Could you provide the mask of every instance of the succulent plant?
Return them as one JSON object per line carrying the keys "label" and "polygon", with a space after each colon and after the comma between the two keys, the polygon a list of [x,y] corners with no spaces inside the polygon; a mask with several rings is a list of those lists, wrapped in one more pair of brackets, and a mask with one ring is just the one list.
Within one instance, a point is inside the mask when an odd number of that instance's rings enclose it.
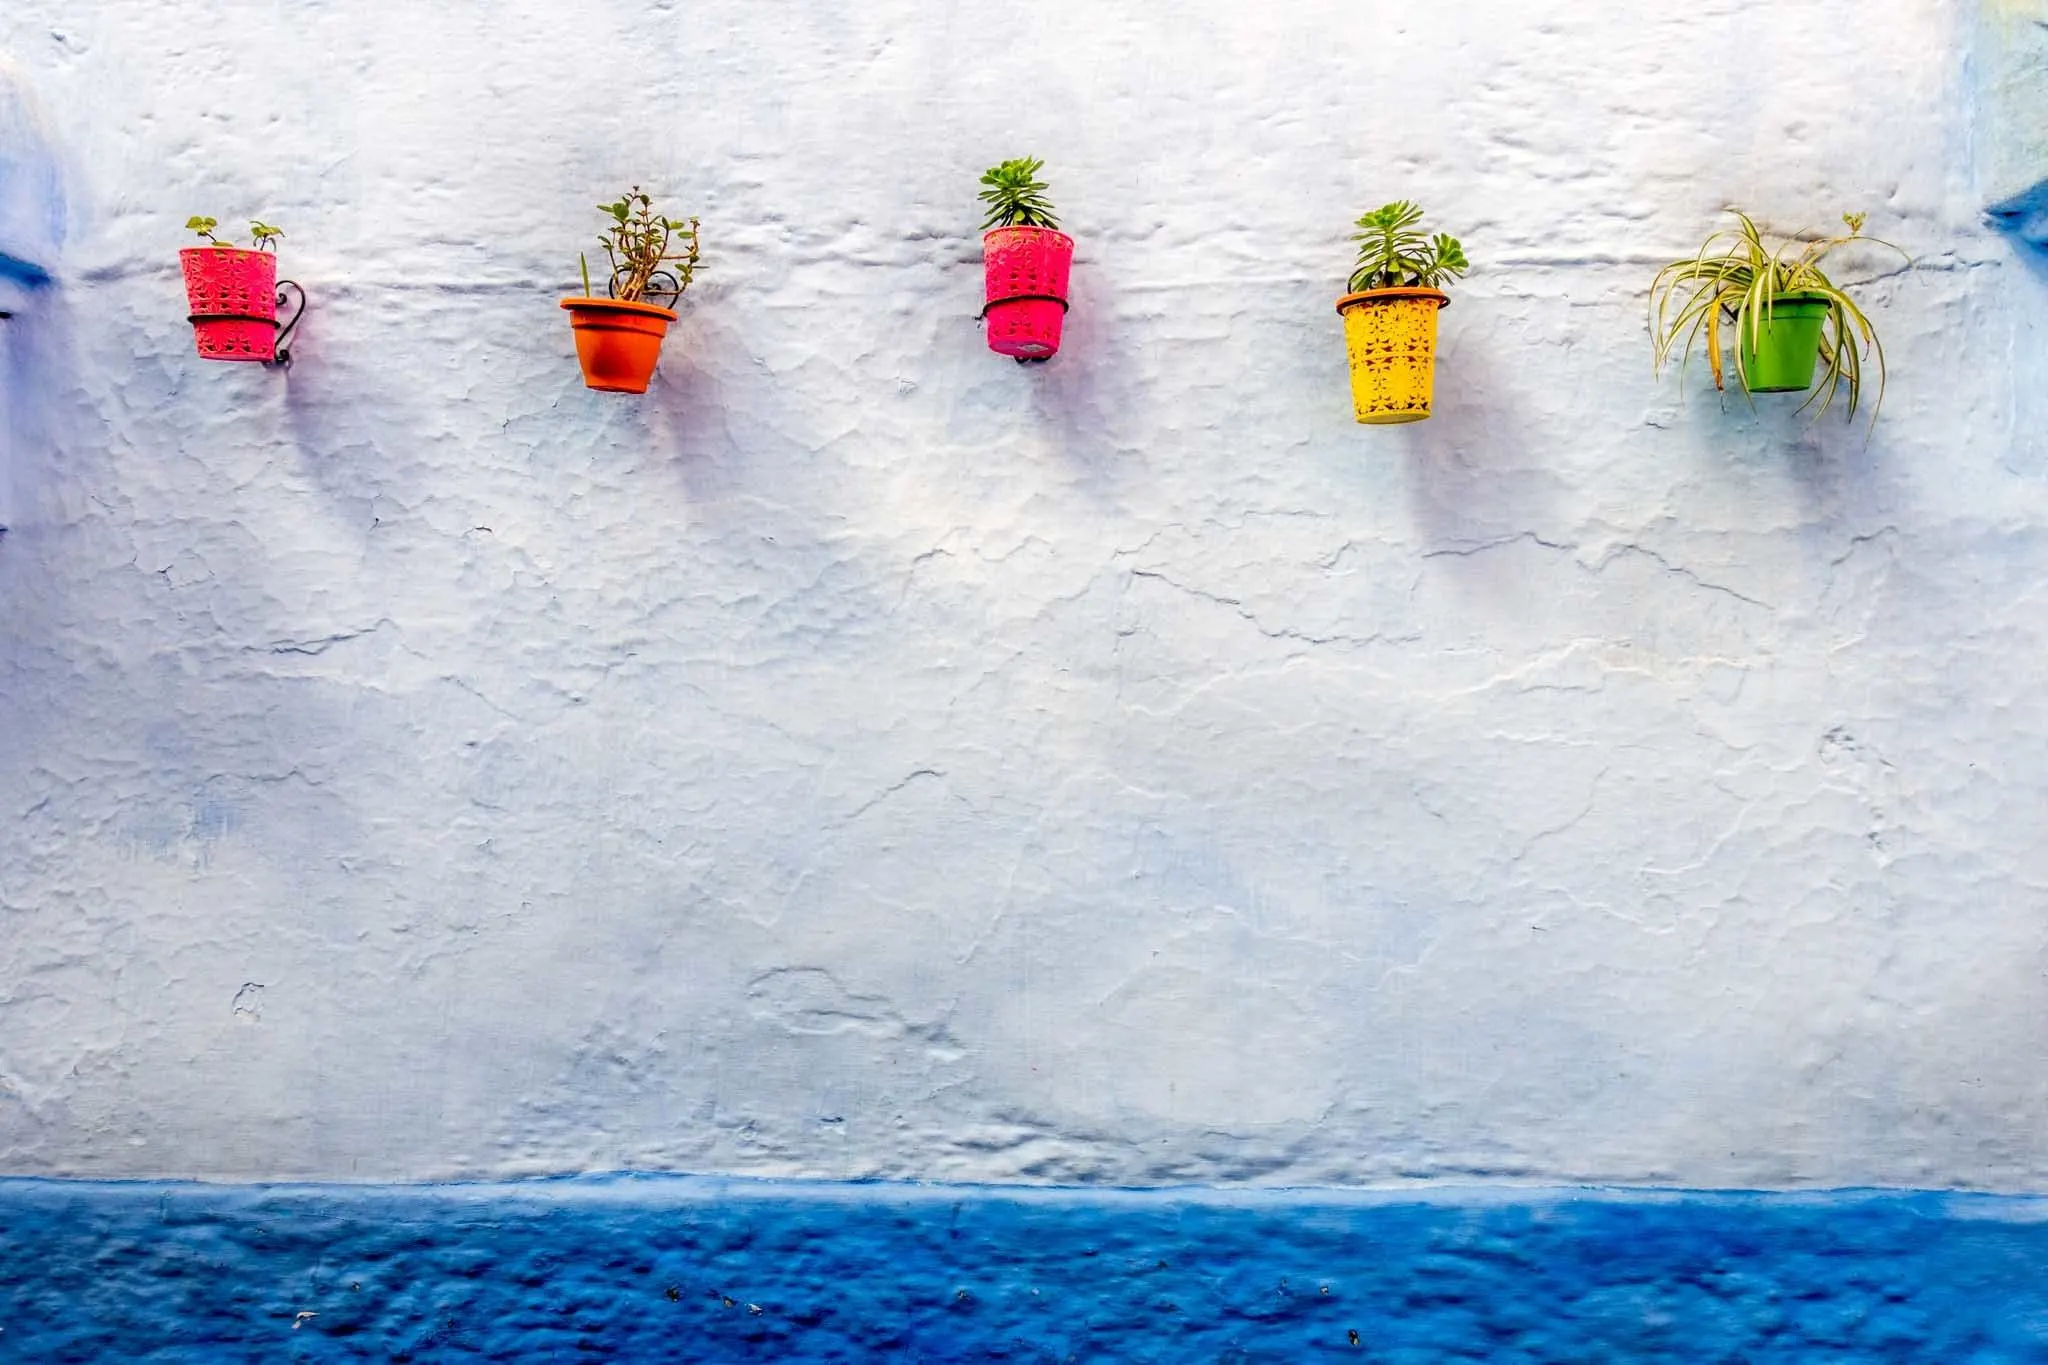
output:
{"label": "succulent plant", "polygon": [[976,196],[988,206],[987,218],[982,225],[983,230],[1004,227],[1038,227],[1057,229],[1058,223],[1050,203],[1045,196],[1047,186],[1035,178],[1044,163],[1038,158],[1020,158],[1005,161],[983,173],[980,183],[987,187]]}
{"label": "succulent plant", "polygon": [[1417,229],[1425,212],[1411,201],[1395,201],[1358,218],[1352,240],[1360,243],[1357,263],[1347,285],[1351,293],[1381,288],[1412,287],[1436,288],[1464,273],[1470,267],[1459,241],[1441,232],[1430,238]]}

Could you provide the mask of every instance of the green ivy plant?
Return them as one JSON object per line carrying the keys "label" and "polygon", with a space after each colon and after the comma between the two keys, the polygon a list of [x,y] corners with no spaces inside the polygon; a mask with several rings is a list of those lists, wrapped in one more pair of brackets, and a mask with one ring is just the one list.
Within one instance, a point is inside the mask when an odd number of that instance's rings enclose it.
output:
{"label": "green ivy plant", "polygon": [[1057,229],[1058,223],[1045,192],[1048,186],[1036,178],[1044,163],[1038,158],[1020,158],[1005,161],[983,173],[980,183],[986,187],[976,196],[989,207],[982,230],[1006,227],[1037,227]]}
{"label": "green ivy plant", "polygon": [[[672,305],[691,284],[700,261],[699,218],[673,219],[653,213],[651,198],[635,185],[616,201],[596,207],[613,220],[599,241],[612,268],[607,287],[611,298],[634,303],[656,298]],[[586,298],[592,295],[587,256],[579,256]]]}
{"label": "green ivy plant", "polygon": [[[1826,299],[1829,309],[1822,331],[1820,355],[1827,369],[1803,408],[1819,400],[1822,415],[1846,387],[1846,419],[1853,418],[1860,400],[1866,353],[1875,358],[1879,389],[1872,413],[1873,424],[1884,393],[1885,363],[1882,345],[1866,313],[1821,269],[1821,262],[1837,249],[1854,244],[1878,245],[1911,259],[1896,245],[1862,235],[1866,214],[1843,214],[1848,233],[1824,236],[1804,232],[1771,249],[1748,214],[1730,209],[1740,226],[1711,233],[1694,256],[1670,263],[1657,274],[1650,295],[1650,317],[1655,347],[1655,371],[1660,374],[1674,349],[1680,351],[1680,375],[1702,333],[1715,387],[1725,392],[1722,327],[1727,322],[1754,350],[1776,301],[1792,294]],[[1749,382],[1739,344],[1736,373],[1747,397]]]}
{"label": "green ivy plant", "polygon": [[[214,231],[219,226],[218,220],[212,217],[194,216],[189,218],[186,227],[204,238],[212,246],[223,249],[237,249],[234,241],[222,241]],[[275,251],[276,240],[284,235],[280,228],[258,221],[251,221],[250,230],[254,249]]]}
{"label": "green ivy plant", "polygon": [[1349,292],[1401,287],[1437,288],[1467,272],[1469,263],[1458,240],[1440,231],[1432,239],[1418,229],[1425,212],[1412,201],[1395,201],[1358,218],[1352,239],[1359,244],[1358,261],[1348,283]]}

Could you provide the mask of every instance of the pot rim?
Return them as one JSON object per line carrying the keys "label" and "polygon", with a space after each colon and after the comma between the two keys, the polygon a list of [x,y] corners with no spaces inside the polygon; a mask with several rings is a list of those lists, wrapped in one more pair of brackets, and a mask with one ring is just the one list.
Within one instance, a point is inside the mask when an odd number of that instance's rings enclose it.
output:
{"label": "pot rim", "polygon": [[1784,304],[1816,303],[1832,305],[1833,301],[1831,296],[1820,291],[1799,290],[1778,293],[1767,296],[1762,307],[1769,308]]}
{"label": "pot rim", "polygon": [[1336,301],[1336,311],[1341,315],[1351,308],[1372,302],[1406,299],[1432,299],[1436,301],[1440,310],[1449,306],[1450,298],[1445,292],[1434,288],[1415,286],[1402,286],[1348,293]]}
{"label": "pot rim", "polygon": [[675,310],[642,302],[582,296],[562,298],[559,305],[564,310],[602,312],[607,311],[659,316],[671,322],[678,320],[679,315]]}
{"label": "pot rim", "polygon": [[984,244],[991,237],[999,233],[1022,233],[1041,234],[1062,240],[1071,244],[1074,240],[1070,235],[1059,229],[1039,226],[1012,225],[985,229],[983,233]]}
{"label": "pot rim", "polygon": [[194,254],[229,255],[265,258],[275,261],[278,257],[274,251],[263,250],[226,245],[201,245],[201,246],[181,248],[178,253],[181,257]]}

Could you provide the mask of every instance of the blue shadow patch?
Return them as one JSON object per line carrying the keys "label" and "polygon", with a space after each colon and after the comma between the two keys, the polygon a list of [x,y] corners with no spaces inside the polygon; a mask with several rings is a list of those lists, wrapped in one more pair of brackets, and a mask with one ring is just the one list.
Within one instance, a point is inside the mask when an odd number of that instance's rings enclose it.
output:
{"label": "blue shadow patch", "polygon": [[1240,1362],[1367,1361],[2048,1362],[2048,1200],[1868,1191],[1807,1195],[1591,1190],[1136,1192],[616,1177],[445,1187],[251,1186],[0,1180],[0,1359],[46,1362],[597,1360],[632,1362]]}
{"label": "blue shadow patch", "polygon": [[2027,191],[1996,203],[1986,210],[1987,218],[1999,229],[2039,250],[2048,251],[2048,181],[2043,181]]}
{"label": "blue shadow patch", "polygon": [[35,263],[0,252],[0,279],[33,288],[47,284],[51,278],[48,271]]}
{"label": "blue shadow patch", "polygon": [[33,97],[21,75],[0,52],[0,313],[9,312],[27,303],[27,293],[50,283],[66,218],[57,160]]}

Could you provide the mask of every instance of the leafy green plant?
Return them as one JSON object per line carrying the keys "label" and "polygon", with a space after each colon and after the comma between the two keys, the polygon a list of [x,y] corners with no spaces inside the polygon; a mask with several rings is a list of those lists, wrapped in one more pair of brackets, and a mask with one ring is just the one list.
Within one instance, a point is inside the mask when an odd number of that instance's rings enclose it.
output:
{"label": "leafy green plant", "polygon": [[1347,285],[1350,292],[1399,287],[1438,288],[1468,271],[1469,263],[1458,240],[1440,231],[1432,239],[1418,229],[1425,212],[1411,201],[1395,201],[1358,218],[1352,239],[1360,244],[1357,263]]}
{"label": "leafy green plant", "polygon": [[[207,240],[213,246],[224,249],[234,249],[236,244],[232,241],[223,241],[214,233],[219,224],[214,217],[193,216],[189,218],[186,227]],[[251,221],[250,230],[254,249],[275,251],[276,240],[284,235],[280,228],[258,221]]]}
{"label": "leafy green plant", "polygon": [[[613,220],[599,241],[612,268],[607,287],[610,297],[627,302],[646,301],[651,296],[671,304],[691,285],[700,260],[699,218],[672,219],[653,213],[651,198],[635,185],[615,202],[596,206]],[[592,294],[587,256],[579,256],[586,298]]]}
{"label": "leafy green plant", "polygon": [[1004,227],[1037,227],[1057,229],[1058,223],[1049,200],[1044,196],[1048,186],[1036,178],[1044,163],[1038,158],[1020,158],[1005,161],[983,173],[980,183],[986,187],[976,196],[989,207],[982,230]]}
{"label": "leafy green plant", "polygon": [[[1726,392],[1722,327],[1732,323],[1736,339],[1755,349],[1778,300],[1796,295],[1825,299],[1829,306],[1822,330],[1820,356],[1827,370],[1802,409],[1818,400],[1820,416],[1846,386],[1846,418],[1852,418],[1860,402],[1866,352],[1875,359],[1879,386],[1872,421],[1881,405],[1885,381],[1884,350],[1866,313],[1820,267],[1833,251],[1855,243],[1881,246],[1911,260],[1903,250],[1890,243],[1861,235],[1866,214],[1843,214],[1848,233],[1826,236],[1802,233],[1771,250],[1754,221],[1740,210],[1730,210],[1740,227],[1718,230],[1707,238],[1695,256],[1665,265],[1654,280],[1649,303],[1655,350],[1655,370],[1660,373],[1674,350],[1680,351],[1680,375],[1702,333],[1715,387]],[[1747,395],[1751,389],[1741,346],[1737,347],[1737,376]]]}

